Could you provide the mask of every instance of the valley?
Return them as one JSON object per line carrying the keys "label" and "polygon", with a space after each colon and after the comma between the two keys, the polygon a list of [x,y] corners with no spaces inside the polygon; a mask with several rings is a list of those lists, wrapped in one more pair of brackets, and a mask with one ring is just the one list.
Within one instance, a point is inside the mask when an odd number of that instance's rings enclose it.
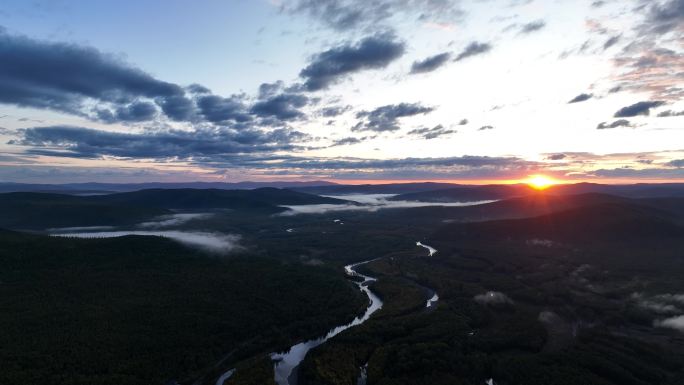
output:
{"label": "valley", "polygon": [[[69,223],[77,228],[53,228],[54,220],[41,226],[38,218],[51,216],[32,204],[35,215],[19,229],[2,231],[0,254],[4,268],[0,277],[0,301],[13,317],[0,317],[5,336],[3,383],[54,382],[68,384],[107,384],[116,381],[133,384],[357,384],[480,384],[492,378],[497,384],[676,384],[683,378],[684,335],[677,318],[683,313],[684,247],[680,198],[635,198],[599,193],[559,194],[544,192],[480,203],[489,193],[457,206],[432,201],[412,207],[376,207],[375,198],[350,195],[324,198],[277,189],[268,192],[268,203],[253,204],[262,193],[241,204],[240,194],[211,192],[205,203],[186,204],[185,191],[175,191],[169,204],[152,192],[135,193],[134,198],[97,198],[98,204],[137,207],[143,195],[162,210],[122,221]],[[93,198],[29,195],[31,202],[56,200],[78,207]],[[292,210],[287,207],[317,207],[327,199],[350,210]],[[130,351],[146,352],[144,358]]]}

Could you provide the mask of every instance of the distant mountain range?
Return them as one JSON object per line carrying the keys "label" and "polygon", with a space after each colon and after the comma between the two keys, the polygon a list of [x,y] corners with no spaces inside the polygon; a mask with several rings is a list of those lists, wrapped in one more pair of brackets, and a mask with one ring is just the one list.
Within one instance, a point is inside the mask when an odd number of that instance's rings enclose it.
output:
{"label": "distant mountain range", "polygon": [[[234,183],[216,182],[191,182],[169,183],[159,182],[123,184],[111,183],[30,184],[14,183],[0,183],[0,192],[48,192],[77,195],[81,195],[136,191],[154,189],[206,189],[229,190],[249,190],[267,187],[284,188],[305,193],[320,195],[381,194],[397,194],[391,199],[399,201],[456,202],[505,199],[519,197],[539,192],[526,184],[509,184],[469,185],[429,182],[351,185],[339,184],[326,181],[310,181],[292,182],[288,181],[258,182],[247,181]],[[612,185],[591,183],[580,183],[576,184],[563,184],[550,187],[543,192],[558,195],[571,195],[589,193],[601,193],[633,198],[676,197],[684,197],[684,183]]]}
{"label": "distant mountain range", "polygon": [[591,193],[609,194],[619,196],[633,198],[680,197],[684,197],[684,183],[660,184],[648,184],[614,185],[587,183],[579,183],[577,184],[561,184],[549,187],[541,192],[525,184],[499,185],[460,185],[456,187],[400,194],[391,199],[399,201],[449,202],[462,202],[506,199],[524,196],[531,194],[560,195],[571,195]]}
{"label": "distant mountain range", "polygon": [[287,188],[313,186],[324,186],[335,185],[334,183],[325,181],[311,181],[291,182],[287,181],[257,182],[246,181],[233,183],[221,182],[185,182],[171,183],[161,182],[139,183],[78,183],[56,184],[31,184],[0,182],[0,192],[59,192],[67,194],[82,193],[117,192],[125,192],[149,189],[182,189],[186,188],[199,189],[222,189],[226,190],[245,189],[253,189],[266,187],[283,188]]}

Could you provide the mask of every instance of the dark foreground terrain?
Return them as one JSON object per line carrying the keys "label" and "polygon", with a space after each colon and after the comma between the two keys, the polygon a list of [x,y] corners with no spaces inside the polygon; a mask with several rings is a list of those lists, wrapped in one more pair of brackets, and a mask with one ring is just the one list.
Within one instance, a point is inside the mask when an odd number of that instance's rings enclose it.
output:
{"label": "dark foreground terrain", "polygon": [[[684,384],[684,203],[677,186],[602,187],[579,185],[541,192],[522,187],[492,187],[466,193],[473,200],[500,199],[494,203],[461,207],[423,207],[324,212],[290,215],[281,205],[348,204],[341,200],[319,197],[310,193],[359,192],[344,186],[300,187],[304,194],[275,189],[238,192],[203,192],[199,190],[152,190],[87,198],[42,194],[0,195],[0,204],[11,199],[29,206],[33,215],[4,222],[5,229],[29,229],[33,232],[0,231],[0,355],[2,384],[211,384],[228,369],[237,369],[225,384],[275,384],[270,352],[281,351],[302,340],[314,338],[362,313],[367,301],[341,269],[349,263],[374,259],[359,270],[378,279],[371,287],[385,303],[366,323],[349,329],[309,352],[299,369],[298,384],[357,384],[363,370],[367,373],[366,384],[482,384],[491,379],[497,384]],[[162,237],[136,236],[102,239],[55,238],[47,228],[62,226],[111,226],[119,230],[139,230],[140,224],[191,211],[212,214],[193,221],[163,224],[165,230],[239,235],[238,246],[227,252],[190,247]],[[432,192],[424,185],[403,187],[410,197],[427,193],[425,200],[463,200],[466,192],[442,185]],[[73,205],[87,219],[90,205],[118,215],[107,221],[78,222],[78,218],[55,219],[65,205]],[[432,256],[416,240],[437,249]],[[439,299],[429,308],[425,303],[436,293]],[[383,191],[401,192],[402,186],[384,187]]]}

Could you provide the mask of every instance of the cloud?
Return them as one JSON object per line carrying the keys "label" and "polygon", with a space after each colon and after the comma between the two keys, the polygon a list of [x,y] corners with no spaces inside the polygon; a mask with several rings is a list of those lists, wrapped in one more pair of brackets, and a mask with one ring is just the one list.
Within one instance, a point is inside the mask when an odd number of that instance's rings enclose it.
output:
{"label": "cloud", "polygon": [[684,0],[670,0],[663,3],[655,3],[650,7],[646,21],[647,28],[654,32],[654,33],[663,34],[673,31],[677,29],[681,30],[684,26]]}
{"label": "cloud", "polygon": [[209,122],[218,123],[232,121],[240,122],[249,121],[251,118],[247,113],[243,98],[237,96],[225,97],[209,94],[201,96],[197,99],[198,112]]}
{"label": "cloud", "polygon": [[671,117],[684,116],[684,111],[680,111],[666,110],[667,111],[663,111],[657,114],[657,117]]}
{"label": "cloud", "polygon": [[345,138],[334,140],[332,146],[350,145],[362,143],[367,137],[361,138],[349,137],[345,137]]}
{"label": "cloud", "polygon": [[487,203],[491,203],[493,201],[457,202],[445,202],[447,203],[431,202],[399,201],[387,200],[395,194],[354,194],[350,195],[333,196],[333,197],[354,202],[347,204],[326,204],[308,205],[286,206],[289,210],[278,215],[283,216],[291,216],[303,214],[321,214],[330,212],[353,211],[368,211],[373,212],[384,209],[395,209],[425,207],[461,207]]}
{"label": "cloud", "polygon": [[654,321],[654,327],[664,328],[668,328],[676,330],[684,333],[684,314],[679,316]]}
{"label": "cloud", "polygon": [[58,43],[36,40],[21,36],[11,35],[0,29],[0,103],[11,104],[23,107],[47,109],[80,116],[90,116],[88,106],[94,102],[114,107],[115,111],[110,118],[132,121],[153,117],[154,113],[149,103],[139,101],[140,98],[145,98],[164,107],[173,98],[184,98],[185,92],[180,86],[159,80],[111,55],[105,54],[94,48],[65,43]]}
{"label": "cloud", "polygon": [[153,229],[172,227],[185,224],[192,221],[196,220],[200,220],[207,219],[215,215],[212,213],[185,213],[183,214],[174,214],[161,216],[152,221],[139,223],[136,227],[145,228],[155,228]]}
{"label": "cloud", "polygon": [[402,103],[398,104],[381,106],[371,111],[362,111],[357,113],[356,117],[364,120],[359,122],[352,129],[352,131],[373,131],[377,132],[390,131],[395,131],[400,129],[398,119],[405,117],[428,114],[433,111],[433,107],[424,106],[418,103]]}
{"label": "cloud", "polygon": [[599,129],[609,129],[621,127],[634,127],[629,120],[624,119],[620,119],[611,123],[603,122],[599,124],[596,128]]}
{"label": "cloud", "polygon": [[603,46],[603,49],[606,50],[608,49],[619,42],[621,38],[621,35],[614,35],[616,36],[609,37],[606,41]]}
{"label": "cloud", "polygon": [[474,301],[484,305],[492,305],[513,304],[513,301],[505,294],[500,292],[494,291],[488,291],[488,292],[481,294],[476,295],[473,297]]}
{"label": "cloud", "polygon": [[[192,84],[187,87],[159,80],[143,71],[128,64],[114,56],[103,53],[92,47],[36,40],[21,36],[11,35],[0,29],[0,103],[32,108],[47,109],[106,123],[123,123],[158,122],[158,118],[163,117],[173,121],[197,124],[207,122],[238,127],[250,122],[252,127],[263,126],[283,125],[292,120],[305,118],[301,109],[312,101],[300,92],[283,90],[283,81],[262,84],[259,89],[259,98],[255,103],[245,95],[235,95],[224,97],[212,94],[208,88],[198,84]],[[350,51],[340,51],[340,73],[378,66],[378,61],[373,62],[373,56],[378,55],[382,61],[383,48],[387,49],[394,44],[388,40],[383,47],[380,35],[363,41],[358,47],[357,57]],[[394,43],[399,45],[403,50],[403,43]]]}
{"label": "cloud", "polygon": [[455,61],[460,61],[466,58],[474,56],[483,54],[489,52],[492,48],[491,44],[474,41],[467,45],[464,49],[455,59]]}
{"label": "cloud", "polygon": [[451,129],[447,129],[441,124],[431,128],[426,127],[412,130],[407,133],[410,135],[422,136],[421,137],[427,140],[437,138],[446,135],[455,133],[458,131]]}
{"label": "cloud", "polygon": [[451,56],[450,52],[444,52],[427,58],[423,60],[413,62],[410,73],[413,74],[426,73],[431,72],[439,68],[448,62]]}
{"label": "cloud", "polygon": [[666,103],[662,101],[642,101],[626,107],[624,107],[617,111],[613,116],[617,118],[624,117],[633,117],[641,115],[648,116],[651,108],[659,107]]}
{"label": "cloud", "polygon": [[673,160],[666,163],[667,166],[678,168],[684,168],[684,159],[675,159],[677,160]]}
{"label": "cloud", "polygon": [[274,117],[281,121],[286,121],[304,118],[305,114],[299,110],[309,104],[310,100],[307,96],[301,94],[289,93],[282,93],[258,102],[253,105],[250,111],[257,116],[268,117]]}
{"label": "cloud", "polygon": [[539,19],[522,25],[520,28],[520,33],[523,34],[529,34],[535,32],[536,32],[542,29],[546,26],[546,22],[543,20]]}
{"label": "cloud", "polygon": [[309,64],[299,74],[304,80],[304,88],[309,91],[316,91],[326,89],[352,74],[360,71],[384,68],[404,54],[405,50],[405,43],[396,40],[395,35],[384,33],[367,37],[354,44],[343,44],[320,53],[314,56]]}
{"label": "cloud", "polygon": [[638,306],[646,310],[651,311],[658,314],[675,314],[681,311],[675,306],[671,304],[665,304],[665,303],[643,300],[638,303]]}
{"label": "cloud", "polygon": [[285,86],[284,82],[280,80],[272,83],[263,83],[259,86],[258,95],[258,99],[266,99],[274,96],[283,90]]}
{"label": "cloud", "polygon": [[20,137],[9,144],[32,146],[27,152],[31,154],[80,158],[99,158],[105,156],[125,158],[167,159],[172,158],[186,159],[194,157],[219,157],[223,155],[296,149],[292,142],[308,139],[306,135],[289,129],[279,129],[267,131],[243,129],[239,131],[227,128],[198,128],[193,131],[173,130],[149,130],[138,133],[125,133],[70,126],[43,126],[23,129],[19,130]]}
{"label": "cloud", "polygon": [[543,323],[554,325],[560,324],[563,323],[563,319],[557,314],[551,311],[541,311],[538,316],[538,320]]}
{"label": "cloud", "polygon": [[95,113],[98,119],[106,123],[125,122],[139,122],[153,120],[157,115],[157,108],[153,103],[147,102],[141,102],[137,101],[126,106],[117,107],[115,111],[108,109],[95,109]]}
{"label": "cloud", "polygon": [[626,47],[613,61],[618,70],[612,80],[617,82],[616,87],[637,93],[650,93],[653,98],[661,100],[678,101],[684,97],[684,89],[681,85],[684,72],[684,53],[675,51],[671,49],[659,47],[657,37],[643,32],[639,38]]}
{"label": "cloud", "polygon": [[336,117],[352,109],[352,107],[348,105],[344,106],[331,106],[325,107],[321,109],[318,111],[318,115],[325,117]]}
{"label": "cloud", "polygon": [[469,123],[468,119],[463,119],[459,121],[458,125],[462,125],[460,126],[467,125]]}
{"label": "cloud", "polygon": [[361,30],[383,30],[393,25],[392,21],[402,18],[424,23],[430,23],[442,25],[449,25],[461,19],[464,13],[459,6],[461,1],[449,0],[376,0],[372,1],[358,0],[284,0],[281,5],[281,10],[291,14],[303,14],[324,25],[336,31]]}
{"label": "cloud", "polygon": [[581,94],[580,94],[575,97],[568,102],[570,104],[577,103],[581,102],[586,101],[592,98],[594,96],[591,94],[583,93]]}
{"label": "cloud", "polygon": [[567,156],[567,155],[562,153],[559,153],[555,154],[551,154],[547,155],[546,159],[549,160],[555,161],[558,160],[562,160],[568,157]]}
{"label": "cloud", "polygon": [[478,130],[479,131],[491,130],[495,128],[494,127],[490,125],[483,125],[485,126],[481,126]]}

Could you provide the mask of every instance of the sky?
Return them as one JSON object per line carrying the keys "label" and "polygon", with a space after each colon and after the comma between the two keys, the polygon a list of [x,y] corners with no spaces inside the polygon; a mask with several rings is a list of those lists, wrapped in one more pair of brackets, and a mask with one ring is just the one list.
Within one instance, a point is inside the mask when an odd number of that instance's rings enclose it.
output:
{"label": "sky", "polygon": [[93,182],[326,180],[347,183],[435,180],[468,183],[510,182],[541,174],[564,181],[619,183],[684,181],[684,0],[208,0],[202,1],[4,0],[0,6],[0,182],[48,183]]}

